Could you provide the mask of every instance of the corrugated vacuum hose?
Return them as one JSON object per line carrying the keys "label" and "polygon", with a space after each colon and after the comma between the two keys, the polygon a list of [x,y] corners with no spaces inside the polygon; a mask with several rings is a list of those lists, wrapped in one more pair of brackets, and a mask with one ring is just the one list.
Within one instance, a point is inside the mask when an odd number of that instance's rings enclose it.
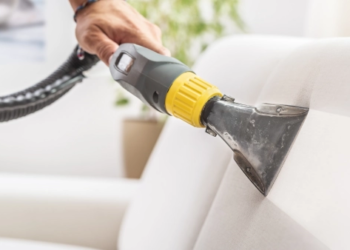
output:
{"label": "corrugated vacuum hose", "polygon": [[71,54],[65,63],[62,64],[56,71],[40,82],[24,90],[5,96],[0,97],[0,122],[4,122],[19,118],[30,114],[42,109],[56,101],[64,95],[76,85],[76,83],[81,82],[84,78],[83,72],[94,66],[99,60],[97,56],[85,53],[83,59],[82,57],[78,58],[77,54],[79,47],[77,46]]}

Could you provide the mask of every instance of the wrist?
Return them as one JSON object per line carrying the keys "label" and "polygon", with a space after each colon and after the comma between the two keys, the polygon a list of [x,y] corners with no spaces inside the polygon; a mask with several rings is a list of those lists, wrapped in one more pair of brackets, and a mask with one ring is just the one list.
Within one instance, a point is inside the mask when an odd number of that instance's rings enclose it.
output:
{"label": "wrist", "polygon": [[74,11],[85,2],[87,1],[85,0],[69,0],[70,3],[73,10]]}
{"label": "wrist", "polygon": [[95,3],[101,1],[99,0],[86,0],[84,3],[76,8],[75,11],[73,18],[76,23],[77,21],[77,17],[80,12],[82,12],[91,5]]}
{"label": "wrist", "polygon": [[[74,11],[76,11],[77,8],[87,2],[87,0],[69,0],[70,3],[73,10]],[[112,0],[98,0],[101,1],[114,1]]]}

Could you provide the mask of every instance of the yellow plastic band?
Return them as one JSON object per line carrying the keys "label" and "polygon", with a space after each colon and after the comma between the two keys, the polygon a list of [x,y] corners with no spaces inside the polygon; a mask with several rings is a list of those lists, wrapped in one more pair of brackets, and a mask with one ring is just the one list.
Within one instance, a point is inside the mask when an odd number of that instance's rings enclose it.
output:
{"label": "yellow plastic band", "polygon": [[167,111],[172,115],[196,127],[205,127],[201,122],[201,114],[203,109],[205,105],[212,97],[217,96],[222,96],[222,94],[217,87],[203,80],[191,72],[187,72],[182,74],[175,80],[170,88],[168,93],[166,97],[165,106]]}

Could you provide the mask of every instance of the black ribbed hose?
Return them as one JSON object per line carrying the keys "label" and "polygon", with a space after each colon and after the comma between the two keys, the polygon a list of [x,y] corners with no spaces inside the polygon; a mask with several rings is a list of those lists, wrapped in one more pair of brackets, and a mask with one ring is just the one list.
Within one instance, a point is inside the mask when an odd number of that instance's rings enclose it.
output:
{"label": "black ribbed hose", "polygon": [[78,46],[77,46],[64,64],[59,67],[56,71],[40,82],[22,91],[9,95],[0,97],[0,122],[8,121],[28,115],[46,107],[60,98],[76,85],[76,83],[81,82],[84,78],[83,72],[89,69],[96,64],[99,60],[97,56],[89,54],[85,52],[84,59],[79,59],[77,55]]}

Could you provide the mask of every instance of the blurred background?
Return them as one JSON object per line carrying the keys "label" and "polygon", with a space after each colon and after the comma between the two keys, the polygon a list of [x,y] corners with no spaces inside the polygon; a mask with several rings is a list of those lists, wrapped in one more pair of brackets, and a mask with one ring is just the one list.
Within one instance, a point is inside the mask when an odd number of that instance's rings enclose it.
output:
{"label": "blurred background", "polygon": [[45,52],[45,27],[44,4],[43,0],[1,0],[0,3],[0,65],[10,63],[39,62],[44,60]]}
{"label": "blurred background", "polygon": [[[89,78],[55,104],[33,115],[7,123],[0,123],[0,172],[52,175],[104,177],[116,178],[125,176],[135,178],[139,177],[166,119],[145,107],[136,99],[121,90],[109,75],[107,67],[101,63],[96,68],[87,74]],[[345,0],[193,0],[132,0],[128,2],[163,30],[165,44],[172,52],[173,56],[192,66],[202,51],[219,37],[238,34],[256,34],[315,38],[345,36],[350,35],[350,1]],[[74,33],[75,24],[72,18],[73,12],[67,0],[54,1],[34,0],[0,0],[0,94],[4,95],[28,87],[53,71],[64,61],[76,44]]]}

